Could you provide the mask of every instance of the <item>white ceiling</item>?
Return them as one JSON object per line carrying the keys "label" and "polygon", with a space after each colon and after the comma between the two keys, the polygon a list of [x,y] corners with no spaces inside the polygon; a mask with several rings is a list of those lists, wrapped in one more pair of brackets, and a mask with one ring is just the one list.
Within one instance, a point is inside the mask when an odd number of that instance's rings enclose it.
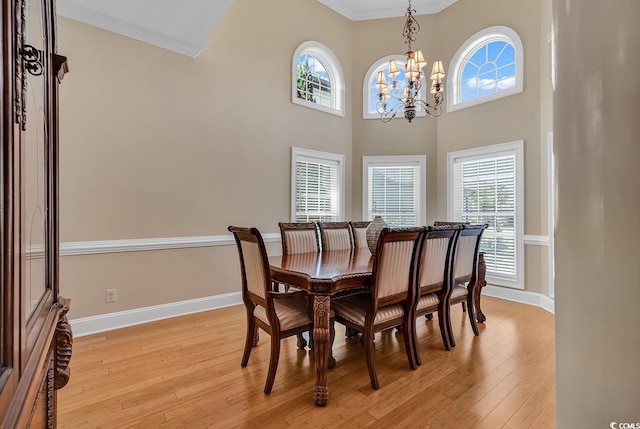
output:
{"label": "white ceiling", "polygon": [[[404,16],[408,5],[408,1],[390,0],[317,0],[353,21],[384,18]],[[458,0],[412,0],[412,9],[416,9],[416,15],[437,13],[456,2]]]}
{"label": "white ceiling", "polygon": [[[127,36],[189,56],[195,57],[201,52],[212,33],[234,0],[57,0],[57,11],[59,15],[110,31]],[[397,0],[317,0],[321,3],[352,20],[362,20],[402,16],[406,13],[407,3]],[[418,14],[436,13],[456,2],[458,0],[412,0],[412,5]]]}

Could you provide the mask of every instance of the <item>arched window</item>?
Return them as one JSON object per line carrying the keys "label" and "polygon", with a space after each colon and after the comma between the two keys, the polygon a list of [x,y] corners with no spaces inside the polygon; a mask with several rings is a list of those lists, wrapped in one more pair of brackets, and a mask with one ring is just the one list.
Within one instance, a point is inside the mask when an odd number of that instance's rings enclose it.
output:
{"label": "arched window", "polygon": [[448,83],[448,111],[454,111],[518,93],[523,92],[523,48],[521,40],[515,31],[507,27],[501,26],[494,26],[483,30],[470,37],[458,50],[454,56],[450,68],[451,74]]}
{"label": "arched window", "polygon": [[343,72],[337,58],[329,48],[319,42],[308,41],[301,44],[294,53],[292,61],[292,103],[301,105],[344,117],[345,113],[344,98],[345,93]]}
{"label": "arched window", "polygon": [[[378,95],[379,91],[376,86],[378,72],[383,71],[388,82],[392,80],[389,76],[389,61],[392,59],[396,61],[400,73],[394,78],[398,83],[396,90],[399,99],[401,98],[406,85],[405,70],[406,57],[401,55],[392,55],[380,59],[373,64],[367,71],[364,77],[363,86],[363,119],[379,119],[380,115],[376,109],[379,100]],[[400,102],[392,97],[387,99],[387,110],[389,111]],[[425,100],[426,90],[426,85],[424,77],[422,80],[422,86],[420,90],[420,99]],[[425,110],[416,105],[416,116],[426,116]],[[403,118],[403,110],[401,107],[398,112],[397,118]]]}

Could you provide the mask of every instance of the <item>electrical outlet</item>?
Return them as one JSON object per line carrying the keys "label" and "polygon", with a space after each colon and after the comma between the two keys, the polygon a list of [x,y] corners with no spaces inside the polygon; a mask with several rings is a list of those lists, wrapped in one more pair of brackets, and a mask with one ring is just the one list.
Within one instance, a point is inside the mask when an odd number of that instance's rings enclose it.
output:
{"label": "electrical outlet", "polygon": [[116,289],[107,289],[106,292],[105,302],[109,303],[112,302],[116,302]]}

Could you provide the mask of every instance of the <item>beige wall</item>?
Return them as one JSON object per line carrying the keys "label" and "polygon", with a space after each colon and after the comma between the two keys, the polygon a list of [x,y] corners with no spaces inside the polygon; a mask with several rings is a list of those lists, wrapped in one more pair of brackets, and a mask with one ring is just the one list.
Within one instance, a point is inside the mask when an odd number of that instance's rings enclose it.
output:
{"label": "beige wall", "polygon": [[[419,16],[422,29],[414,46],[423,49],[429,62],[441,58],[447,68],[456,49],[477,30],[494,25],[507,25],[519,32],[525,47],[525,93],[431,119],[418,118],[409,126],[404,119],[387,124],[362,118],[362,90],[365,71],[380,57],[405,52],[401,18],[352,22],[314,0],[235,0],[200,55],[195,59],[59,17],[59,51],[70,58],[71,71],[61,86],[61,238],[62,242],[223,235],[230,224],[258,226],[265,233],[277,231],[277,222],[290,218],[290,147],[295,146],[346,155],[346,218],[362,218],[362,155],[427,155],[427,223],[446,218],[446,155],[448,151],[523,139],[526,147],[526,234],[546,235],[546,136],[541,137],[550,123],[543,113],[551,102],[541,81],[541,59],[546,40],[540,3],[508,0],[460,1],[439,14]],[[61,260],[61,291],[74,300],[71,319],[238,291],[240,283],[235,246],[65,257]],[[294,105],[290,102],[291,58],[297,46],[305,40],[316,40],[331,48],[340,61],[347,84],[345,118]],[[526,247],[526,290],[546,293],[546,248]],[[104,304],[105,289],[118,288],[118,302]],[[271,252],[278,252],[278,245],[269,245]]]}
{"label": "beige wall", "polygon": [[[362,216],[362,156],[399,155],[427,155],[427,221],[431,222],[435,218],[437,187],[437,158],[436,154],[437,144],[436,139],[437,121],[432,119],[417,118],[409,125],[405,119],[396,119],[386,124],[377,119],[363,119],[363,85],[365,74],[372,64],[380,59],[389,55],[403,55],[407,49],[402,36],[404,18],[396,18],[354,22],[353,76],[351,82],[353,89],[353,216],[359,220]],[[413,48],[422,49],[429,64],[436,58],[437,39],[428,36],[430,28],[434,27],[437,18],[434,14],[417,17],[422,29]]]}
{"label": "beige wall", "polygon": [[[230,224],[258,226],[263,232],[277,232],[277,221],[288,220],[290,211],[290,147],[295,146],[344,154],[351,164],[351,93],[347,91],[345,118],[294,105],[290,102],[291,62],[294,50],[304,40],[316,40],[330,47],[341,62],[345,76],[351,76],[352,23],[314,0],[235,0],[200,55],[195,59],[59,17],[59,51],[69,57],[71,70],[61,86],[60,126],[61,156],[61,242],[80,241],[222,235]],[[87,316],[236,291],[241,287],[235,246],[225,247],[61,258],[61,293],[74,299],[70,318]],[[118,303],[104,304],[104,293],[107,288],[118,288]],[[347,217],[351,212],[351,172],[346,169]],[[313,16],[317,19],[300,19],[302,6],[305,16]]]}
{"label": "beige wall", "polygon": [[[417,16],[422,29],[413,48],[422,48],[430,65],[434,59],[442,59],[448,72],[452,58],[460,46],[475,33],[490,26],[503,25],[510,27],[518,33],[523,43],[525,55],[524,74],[524,92],[509,97],[450,113],[445,111],[438,119],[417,119],[409,126],[403,118],[386,125],[377,120],[362,120],[362,95],[353,93],[353,203],[354,215],[361,213],[362,197],[362,155],[427,154],[427,223],[447,218],[447,152],[519,140],[525,140],[525,235],[547,235],[547,192],[546,133],[551,130],[551,88],[544,64],[548,64],[549,50],[546,42],[550,20],[550,0],[539,2],[528,2],[507,0],[488,0],[481,2],[469,0],[460,0],[437,15]],[[369,67],[380,58],[393,53],[402,54],[405,48],[401,34],[403,18],[359,22],[355,24],[354,41],[353,88],[361,92],[364,75]],[[548,294],[548,249],[538,246],[525,246],[525,287],[527,291]]]}
{"label": "beige wall", "polygon": [[640,174],[638,169],[640,124],[640,84],[637,78],[640,62],[638,51],[640,3],[631,0],[615,2],[615,6],[596,0],[573,2],[554,0],[553,9],[557,32],[557,80],[554,96],[554,151],[558,165],[558,197],[556,233],[556,328],[558,428],[621,428],[610,423],[640,423],[640,288],[640,253],[638,249],[640,201]]}

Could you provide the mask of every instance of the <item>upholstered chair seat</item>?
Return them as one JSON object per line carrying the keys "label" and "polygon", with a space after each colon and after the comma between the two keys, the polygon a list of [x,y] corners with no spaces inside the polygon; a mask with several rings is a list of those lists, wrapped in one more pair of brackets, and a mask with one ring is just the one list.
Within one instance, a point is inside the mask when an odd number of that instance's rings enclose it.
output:
{"label": "upholstered chair seat", "polygon": [[[352,323],[364,326],[367,313],[369,306],[369,300],[366,294],[359,294],[336,300],[333,304],[333,310],[340,314],[342,318]],[[403,317],[404,313],[403,307],[399,304],[392,304],[378,308],[373,323],[376,325],[387,323],[393,320]]]}

